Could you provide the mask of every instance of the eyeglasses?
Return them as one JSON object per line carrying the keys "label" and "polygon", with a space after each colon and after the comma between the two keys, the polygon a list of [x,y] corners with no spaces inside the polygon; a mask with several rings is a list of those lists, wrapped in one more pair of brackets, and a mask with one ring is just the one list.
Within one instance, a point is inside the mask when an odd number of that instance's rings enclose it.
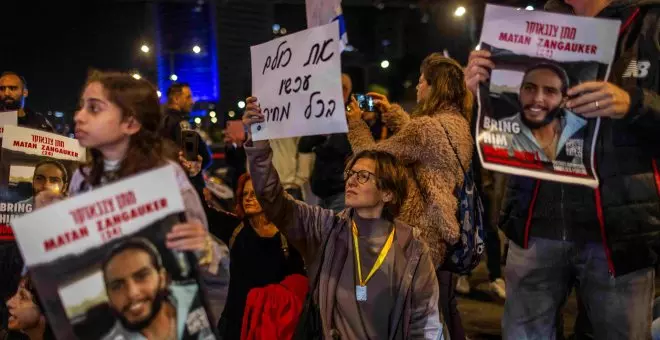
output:
{"label": "eyeglasses", "polygon": [[376,179],[376,175],[366,170],[352,171],[354,170],[346,170],[344,173],[344,180],[347,181],[356,174],[357,174],[357,180],[360,184],[364,184],[368,181],[370,176],[372,176]]}

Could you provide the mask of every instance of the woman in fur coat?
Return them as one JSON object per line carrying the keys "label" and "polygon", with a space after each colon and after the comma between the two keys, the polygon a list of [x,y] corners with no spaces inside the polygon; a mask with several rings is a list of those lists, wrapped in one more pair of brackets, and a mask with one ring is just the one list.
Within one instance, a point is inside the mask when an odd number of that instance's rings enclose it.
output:
{"label": "woman in fur coat", "polygon": [[[422,237],[430,246],[434,263],[438,267],[444,262],[447,246],[455,244],[460,236],[457,214],[458,200],[454,191],[463,184],[464,174],[462,167],[468,167],[471,161],[473,146],[469,123],[472,105],[472,95],[465,85],[462,67],[453,59],[434,53],[425,58],[421,66],[421,73],[417,87],[417,107],[410,116],[398,105],[392,104],[382,95],[371,93],[386,125],[395,134],[388,139],[375,143],[368,126],[361,118],[361,110],[354,100],[348,109],[349,139],[354,153],[358,153],[363,150],[372,149],[389,152],[406,164],[410,175],[408,197],[404,204],[400,219],[411,225],[420,229]],[[443,309],[450,333],[461,330],[460,319],[452,315],[456,312],[453,294],[453,281],[450,273],[439,274],[442,298],[444,285],[448,289],[447,296],[440,302]]]}

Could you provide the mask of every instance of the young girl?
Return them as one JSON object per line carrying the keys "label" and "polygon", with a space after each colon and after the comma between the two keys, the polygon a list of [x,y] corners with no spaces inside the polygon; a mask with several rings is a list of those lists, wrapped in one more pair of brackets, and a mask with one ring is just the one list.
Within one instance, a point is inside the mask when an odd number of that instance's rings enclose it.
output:
{"label": "young girl", "polygon": [[[181,251],[195,251],[199,256],[200,266],[214,275],[220,261],[218,246],[213,243],[207,231],[208,227],[204,209],[194,188],[187,179],[187,174],[172,160],[176,154],[176,150],[161,138],[158,133],[161,116],[156,88],[146,80],[137,80],[127,74],[98,72],[91,75],[87,81],[81,100],[81,109],[74,115],[75,127],[75,135],[81,145],[89,149],[91,156],[90,161],[75,172],[70,183],[69,192],[72,196],[136,174],[170,164],[176,168],[178,184],[184,200],[187,222],[175,225],[167,236],[167,246],[171,249]],[[41,207],[61,198],[61,196],[50,191],[45,191],[36,196],[36,207]]]}
{"label": "young girl", "polygon": [[55,338],[51,329],[44,315],[43,308],[38,298],[37,292],[28,275],[26,275],[21,279],[17,292],[6,302],[9,313],[8,332],[4,333],[0,330],[0,340],[54,340]]}

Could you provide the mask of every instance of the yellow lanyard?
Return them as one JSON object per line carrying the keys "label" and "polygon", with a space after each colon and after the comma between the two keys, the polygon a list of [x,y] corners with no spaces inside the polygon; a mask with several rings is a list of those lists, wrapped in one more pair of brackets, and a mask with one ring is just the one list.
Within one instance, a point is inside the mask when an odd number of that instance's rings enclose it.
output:
{"label": "yellow lanyard", "polygon": [[380,267],[384,261],[392,245],[394,237],[394,227],[392,230],[379,255],[373,267],[366,278],[367,279],[362,279],[361,265],[359,253],[358,238],[358,233],[357,226],[353,220],[352,226],[352,230],[355,253],[357,266],[357,270],[359,286],[365,287],[368,281]]}

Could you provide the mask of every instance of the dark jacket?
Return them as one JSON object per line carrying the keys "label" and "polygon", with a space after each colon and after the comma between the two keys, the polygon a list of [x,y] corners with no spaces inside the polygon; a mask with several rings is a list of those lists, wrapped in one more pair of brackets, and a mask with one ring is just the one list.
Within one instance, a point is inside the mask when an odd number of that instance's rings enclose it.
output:
{"label": "dark jacket", "polygon": [[[348,135],[344,133],[339,133],[327,136],[319,135],[301,137],[298,147],[299,153],[315,153],[316,158],[313,170],[310,179],[310,186],[313,194],[321,198],[326,198],[340,193],[344,191],[344,169],[347,159],[351,156],[352,152],[351,146],[348,139]],[[384,125],[381,119],[378,119],[370,128],[373,138],[377,141],[389,137],[393,131],[387,130],[383,131]]]}
{"label": "dark jacket", "polygon": [[[660,240],[660,101],[659,34],[660,1],[639,1],[623,0],[613,2],[597,16],[618,19],[623,23],[632,18],[627,28],[623,25],[610,75],[609,81],[629,92],[631,99],[630,112],[622,119],[603,119],[595,148],[595,162],[600,184],[596,190],[581,186],[544,181],[516,176],[510,178],[499,224],[509,239],[521,246],[526,247],[530,235],[571,240],[602,241],[605,247],[611,275],[618,276],[652,266],[657,258],[652,250]],[[571,11],[562,1],[549,1],[547,8],[557,11]],[[627,69],[643,64],[647,72],[632,73]],[[595,120],[590,120],[587,129],[587,134],[592,135],[595,130]],[[589,144],[583,152],[587,158],[591,151]]]}
{"label": "dark jacket", "polygon": [[345,163],[352,153],[351,147],[346,133],[339,133],[326,136],[318,135],[301,137],[298,147],[299,153],[309,153],[314,152],[316,156],[314,167],[310,179],[310,184],[312,192],[317,196],[321,198],[326,198],[340,193],[344,191],[344,181],[343,176]]}
{"label": "dark jacket", "polygon": [[26,108],[25,107],[23,116],[18,115],[18,126],[40,130],[53,133],[57,133],[48,119],[40,113],[31,110]]}
{"label": "dark jacket", "polygon": [[[169,108],[165,108],[163,114],[163,119],[161,123],[161,135],[165,138],[177,143],[175,144],[181,146],[181,136],[182,126],[189,130],[189,115],[185,112]],[[211,154],[206,144],[198,134],[198,153],[202,158],[202,168],[205,169],[211,165],[212,159]]]}
{"label": "dark jacket", "polygon": [[[275,224],[286,237],[300,252],[305,260],[311,278],[320,270],[319,286],[310,287],[319,306],[325,339],[332,339],[332,322],[335,309],[337,283],[348,254],[351,214],[350,208],[337,215],[331,210],[315,207],[293,199],[285,194],[277,173],[272,164],[272,152],[267,144],[257,144],[253,146],[246,146],[249,167],[257,197],[269,220]],[[404,223],[397,221],[395,226],[397,234],[396,240],[404,251],[407,262],[405,268],[395,269],[393,273],[399,286],[399,293],[392,309],[391,320],[398,320],[391,325],[390,339],[443,339],[442,326],[439,318],[438,301],[439,289],[428,247],[419,239],[419,232]],[[325,244],[325,253],[322,257],[319,251]]]}

